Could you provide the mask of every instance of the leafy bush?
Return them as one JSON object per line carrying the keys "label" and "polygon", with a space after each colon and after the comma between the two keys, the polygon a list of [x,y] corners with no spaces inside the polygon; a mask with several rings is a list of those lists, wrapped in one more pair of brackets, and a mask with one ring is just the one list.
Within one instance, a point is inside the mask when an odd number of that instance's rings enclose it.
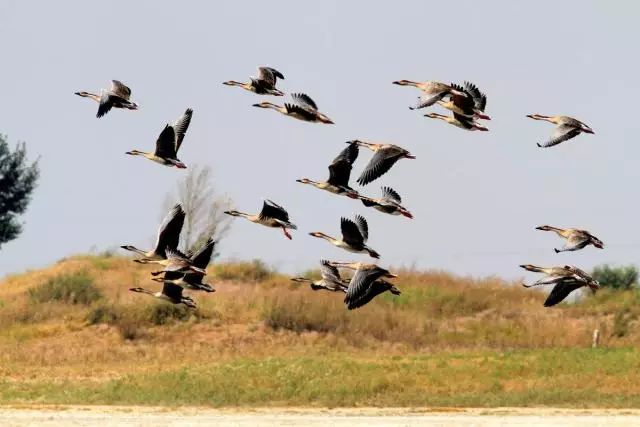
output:
{"label": "leafy bush", "polygon": [[153,304],[140,306],[128,306],[108,304],[103,304],[95,306],[87,315],[86,320],[90,325],[103,324],[107,324],[115,327],[118,331],[123,339],[128,340],[134,340],[145,336],[146,332],[145,326],[158,325],[165,325],[173,321],[187,321],[192,315],[191,311],[183,306],[178,306],[167,303],[154,302]]}
{"label": "leafy bush", "polygon": [[131,341],[145,336],[145,329],[140,326],[139,322],[135,319],[128,317],[126,317],[121,319],[117,322],[116,326],[120,335],[122,339]]}
{"label": "leafy bush", "polygon": [[173,320],[184,321],[188,320],[191,316],[190,310],[186,307],[182,305],[177,305],[166,303],[157,303],[152,305],[147,306],[143,314],[144,320],[154,325],[164,325]]}
{"label": "leafy bush", "polygon": [[145,331],[141,324],[141,321],[133,310],[127,307],[110,304],[102,304],[93,308],[87,315],[86,321],[92,325],[101,324],[105,324],[113,326],[117,329],[122,339],[127,340],[134,340],[145,336]]}
{"label": "leafy bush", "polygon": [[93,278],[85,271],[79,271],[74,273],[62,274],[49,279],[45,282],[28,290],[29,297],[32,302],[41,303],[56,301],[63,302],[69,304],[81,304],[88,305],[102,297],[100,290],[96,288],[93,282]]}
{"label": "leafy bush", "polygon": [[219,264],[215,266],[215,277],[222,280],[229,280],[249,282],[261,282],[270,278],[275,272],[262,261],[257,259],[250,262],[239,262],[235,263]]}
{"label": "leafy bush", "polygon": [[608,265],[601,265],[603,266],[598,266],[593,269],[592,276],[603,286],[615,289],[626,290],[630,289],[638,283],[638,271],[636,267],[632,265],[616,267],[611,267]]}
{"label": "leafy bush", "polygon": [[86,321],[91,325],[102,324],[100,323],[109,324],[115,324],[118,319],[121,318],[121,313],[112,305],[99,305],[90,310],[87,316]]}
{"label": "leafy bush", "polygon": [[326,306],[322,304],[316,304],[308,300],[308,298],[292,294],[283,298],[277,297],[265,306],[262,317],[266,325],[272,329],[277,330],[283,329],[293,331],[298,333],[307,331],[326,332],[334,332],[341,328],[345,327],[349,321],[346,310],[327,310]]}
{"label": "leafy bush", "polygon": [[630,312],[628,308],[619,310],[615,315],[613,322],[613,328],[612,335],[615,337],[622,338],[628,334],[630,325],[633,319],[633,316]]}

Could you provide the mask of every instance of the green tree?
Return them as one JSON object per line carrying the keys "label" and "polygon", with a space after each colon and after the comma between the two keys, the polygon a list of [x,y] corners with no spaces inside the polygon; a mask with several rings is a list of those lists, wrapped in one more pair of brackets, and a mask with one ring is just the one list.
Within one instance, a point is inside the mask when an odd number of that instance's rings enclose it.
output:
{"label": "green tree", "polygon": [[24,143],[17,144],[15,150],[11,151],[5,136],[0,135],[0,246],[18,237],[22,230],[22,225],[18,221],[18,217],[25,212],[38,179],[39,171],[37,161],[29,164],[26,154],[26,147]]}
{"label": "green tree", "polygon": [[637,285],[638,281],[638,271],[636,267],[632,265],[625,266],[613,267],[606,265],[597,266],[593,269],[592,276],[604,287],[609,287],[614,289],[627,290]]}

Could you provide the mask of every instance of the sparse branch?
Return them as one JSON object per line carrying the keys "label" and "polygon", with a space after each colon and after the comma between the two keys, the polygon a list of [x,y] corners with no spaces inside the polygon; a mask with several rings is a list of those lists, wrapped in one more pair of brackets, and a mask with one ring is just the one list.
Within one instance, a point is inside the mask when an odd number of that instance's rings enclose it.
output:
{"label": "sparse branch", "polygon": [[210,167],[196,165],[191,167],[187,176],[177,184],[176,191],[168,194],[165,203],[165,208],[177,202],[181,203],[186,214],[185,221],[181,236],[181,245],[186,251],[195,250],[210,237],[219,240],[228,232],[230,224],[229,218],[223,213],[232,205],[230,197],[217,194],[213,183],[213,174]]}

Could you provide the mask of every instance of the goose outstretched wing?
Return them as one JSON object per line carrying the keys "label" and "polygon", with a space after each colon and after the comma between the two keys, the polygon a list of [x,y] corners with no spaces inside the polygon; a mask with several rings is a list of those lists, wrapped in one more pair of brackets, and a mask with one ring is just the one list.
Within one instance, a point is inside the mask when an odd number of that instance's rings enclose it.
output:
{"label": "goose outstretched wing", "polygon": [[166,249],[176,249],[179,243],[179,239],[186,215],[185,212],[180,204],[176,204],[169,212],[163,220],[158,230],[155,249],[155,253],[161,257],[166,258]]}
{"label": "goose outstretched wing", "polygon": [[269,219],[267,218],[276,219],[285,222],[289,222],[289,216],[286,210],[281,206],[272,201],[268,199],[264,201],[262,209],[259,215],[261,219]]}
{"label": "goose outstretched wing", "polygon": [[353,220],[342,217],[341,220],[341,224],[342,240],[349,245],[355,248],[363,247],[365,240],[359,227]]}
{"label": "goose outstretched wing", "polygon": [[191,121],[193,112],[192,108],[188,108],[180,118],[174,123],[173,127],[175,135],[175,149],[177,153],[181,145]]}
{"label": "goose outstretched wing", "polygon": [[118,80],[113,80],[112,79],[111,84],[110,92],[115,95],[126,100],[129,100],[131,95],[131,89]]}
{"label": "goose outstretched wing", "polygon": [[282,73],[275,69],[270,67],[258,67],[258,79],[262,81],[266,85],[272,88],[276,86],[277,78],[284,80],[285,79]]}

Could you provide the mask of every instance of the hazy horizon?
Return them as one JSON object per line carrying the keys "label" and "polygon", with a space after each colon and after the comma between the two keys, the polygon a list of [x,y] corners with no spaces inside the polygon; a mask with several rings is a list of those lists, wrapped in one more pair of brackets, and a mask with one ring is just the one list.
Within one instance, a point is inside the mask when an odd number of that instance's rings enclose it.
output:
{"label": "hazy horizon", "polygon": [[[461,1],[451,5],[412,1],[385,3],[324,1],[313,5],[290,1],[276,3],[134,2],[115,1],[98,11],[92,2],[7,1],[0,4],[0,42],[6,65],[1,83],[0,132],[8,136],[10,145],[25,140],[30,159],[40,158],[41,178],[23,222],[24,234],[0,248],[0,275],[44,266],[68,255],[132,244],[143,248],[152,242],[167,195],[186,172],[123,154],[130,149],[151,150],[165,123],[171,123],[189,106],[195,113],[179,156],[188,166],[209,165],[214,171],[217,191],[232,198],[238,211],[258,212],[265,197],[285,206],[299,229],[288,242],[279,230],[271,230],[237,219],[220,245],[221,260],[259,258],[283,271],[296,272],[315,266],[320,258],[368,260],[306,235],[313,230],[339,236],[339,218],[360,213],[369,220],[371,246],[383,255],[379,264],[444,269],[460,274],[522,276],[519,263],[592,265],[635,263],[640,255],[640,239],[634,231],[637,203],[632,192],[640,172],[630,160],[640,156],[640,148],[632,139],[640,126],[631,116],[638,90],[636,54],[638,4],[585,1],[518,3]],[[410,150],[418,159],[400,161],[385,176],[358,190],[378,198],[382,184],[396,189],[416,219],[384,215],[357,202],[296,183],[296,178],[327,179],[327,166],[349,139],[392,142]],[[419,92],[390,84],[397,79],[473,82],[488,95],[489,132],[467,132],[408,109]],[[278,85],[283,92],[306,92],[336,124],[331,126],[300,122],[271,111],[250,107],[263,99],[282,104],[289,97],[261,97],[221,83],[227,79],[246,81],[261,64],[275,67],[287,77]],[[106,116],[96,120],[97,103],[74,95],[79,89],[95,93],[117,78],[129,86],[140,111],[113,110]],[[596,131],[547,150],[535,146],[553,133],[553,125],[525,118],[530,113],[570,115],[587,123]],[[556,236],[533,229],[540,224],[586,228],[604,241],[606,249],[555,254],[552,249],[563,244]],[[362,149],[351,177],[353,183],[372,154]]]}

